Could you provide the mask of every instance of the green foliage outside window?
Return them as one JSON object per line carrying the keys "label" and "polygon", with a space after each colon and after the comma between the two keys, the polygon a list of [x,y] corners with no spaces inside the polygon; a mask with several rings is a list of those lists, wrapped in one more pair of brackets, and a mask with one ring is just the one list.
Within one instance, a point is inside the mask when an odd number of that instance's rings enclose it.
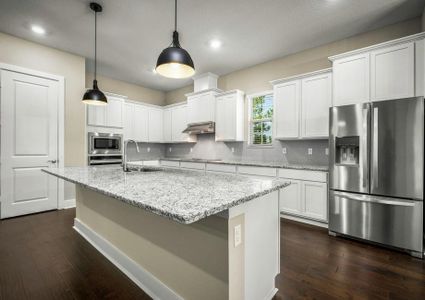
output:
{"label": "green foliage outside window", "polygon": [[273,106],[273,94],[266,94],[268,95],[263,95],[252,98],[252,109],[251,140],[252,144],[257,145],[268,145],[272,144],[272,128]]}

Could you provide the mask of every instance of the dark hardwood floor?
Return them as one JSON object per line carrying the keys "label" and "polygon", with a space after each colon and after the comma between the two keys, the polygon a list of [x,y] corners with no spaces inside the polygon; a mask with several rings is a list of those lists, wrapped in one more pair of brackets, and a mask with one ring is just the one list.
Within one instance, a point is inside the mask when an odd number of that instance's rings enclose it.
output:
{"label": "dark hardwood floor", "polygon": [[[72,229],[75,209],[49,212],[0,221],[0,299],[151,299]],[[425,299],[425,262],[397,252],[345,239],[328,236],[326,230],[290,221],[281,221],[281,273],[277,279],[278,293],[274,299]]]}

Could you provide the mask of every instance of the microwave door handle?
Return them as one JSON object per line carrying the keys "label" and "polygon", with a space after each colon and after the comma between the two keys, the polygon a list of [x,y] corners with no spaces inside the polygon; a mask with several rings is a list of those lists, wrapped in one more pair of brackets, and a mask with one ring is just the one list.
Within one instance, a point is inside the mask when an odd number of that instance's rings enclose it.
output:
{"label": "microwave door handle", "polygon": [[374,107],[373,110],[373,126],[372,151],[372,181],[375,188],[379,187],[379,176],[378,171],[379,173],[378,164],[379,157],[378,146],[378,138],[379,114],[378,107]]}

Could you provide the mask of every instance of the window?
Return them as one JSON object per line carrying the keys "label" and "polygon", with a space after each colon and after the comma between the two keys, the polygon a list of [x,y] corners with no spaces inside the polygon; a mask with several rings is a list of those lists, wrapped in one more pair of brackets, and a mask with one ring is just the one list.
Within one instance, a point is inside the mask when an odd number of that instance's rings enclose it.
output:
{"label": "window", "polygon": [[273,108],[273,92],[266,92],[264,93],[258,94],[248,97],[250,104],[250,118],[249,122],[250,132],[250,145],[272,145],[273,140],[272,136]]}

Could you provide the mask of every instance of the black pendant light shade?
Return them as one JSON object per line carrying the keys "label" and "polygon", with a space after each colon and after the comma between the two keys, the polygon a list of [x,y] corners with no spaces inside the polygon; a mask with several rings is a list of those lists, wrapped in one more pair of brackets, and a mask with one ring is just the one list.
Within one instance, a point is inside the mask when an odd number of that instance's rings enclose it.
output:
{"label": "black pendant light shade", "polygon": [[94,74],[93,87],[92,89],[88,89],[83,96],[83,97],[82,101],[87,104],[94,105],[106,105],[107,103],[107,98],[103,92],[99,90],[96,77],[97,77],[97,13],[102,11],[102,6],[97,3],[90,3],[90,7],[95,13],[95,69]]}
{"label": "black pendant light shade", "polygon": [[173,41],[171,46],[163,50],[158,58],[156,68],[157,73],[165,77],[172,78],[186,78],[194,75],[195,71],[194,64],[188,52],[180,46],[179,40],[179,36],[177,30],[177,0],[175,0],[175,29],[173,33]]}

